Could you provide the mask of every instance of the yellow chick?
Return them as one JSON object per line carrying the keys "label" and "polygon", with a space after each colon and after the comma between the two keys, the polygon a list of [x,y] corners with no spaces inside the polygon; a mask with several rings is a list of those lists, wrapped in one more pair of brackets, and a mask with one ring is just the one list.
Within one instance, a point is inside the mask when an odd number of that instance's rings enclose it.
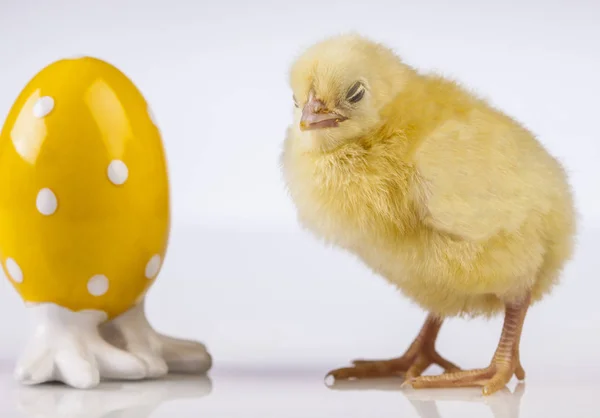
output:
{"label": "yellow chick", "polygon": [[[109,63],[91,57],[58,60],[37,73],[23,89],[13,105],[0,136],[0,257],[5,274],[37,319],[36,332],[17,366],[17,380],[31,384],[58,379],[75,387],[88,388],[97,385],[101,377],[131,379],[161,376],[169,370],[207,370],[211,360],[203,345],[160,335],[152,329],[144,314],[144,296],[159,274],[168,244],[170,217],[168,173],[161,135],[144,97],[128,77]],[[121,349],[115,347],[117,339],[123,341]],[[99,335],[102,328],[107,340]]]}
{"label": "yellow chick", "polygon": [[[482,386],[484,395],[500,390],[514,376],[525,379],[518,350],[526,310],[550,292],[573,251],[576,219],[572,195],[565,171],[526,128],[454,82],[437,75],[420,73],[402,61],[390,48],[353,34],[328,38],[308,48],[291,66],[290,81],[295,106],[293,123],[289,126],[281,158],[283,175],[301,224],[320,238],[353,253],[429,313],[420,333],[402,356],[391,360],[355,361],[352,367],[330,371],[328,378],[343,379],[406,374],[406,384],[416,388]],[[445,317],[489,317],[504,311],[505,320],[499,344],[488,368],[464,372],[436,352],[435,340]],[[432,364],[440,365],[446,372],[438,376],[420,376]]]}

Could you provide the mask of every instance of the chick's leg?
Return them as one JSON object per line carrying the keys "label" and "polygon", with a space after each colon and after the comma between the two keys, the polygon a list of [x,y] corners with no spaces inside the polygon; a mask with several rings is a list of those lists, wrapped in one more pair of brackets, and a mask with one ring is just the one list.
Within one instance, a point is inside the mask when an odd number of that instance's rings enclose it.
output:
{"label": "chick's leg", "polygon": [[459,367],[439,355],[435,349],[435,343],[443,320],[431,314],[429,314],[424,324],[419,333],[404,355],[398,358],[387,360],[357,360],[353,362],[354,367],[342,368],[331,371],[328,375],[337,380],[356,378],[366,378],[387,377],[400,375],[404,375],[408,378],[419,376],[432,364],[436,364],[440,366],[447,372],[456,371],[460,370]]}
{"label": "chick's leg", "polygon": [[437,376],[427,376],[417,377],[407,380],[406,384],[410,385],[414,388],[441,388],[483,386],[483,395],[489,395],[504,387],[514,375],[520,380],[524,379],[525,373],[520,361],[519,352],[519,347],[523,324],[530,302],[529,295],[521,301],[506,304],[504,325],[499,343],[490,365],[486,368],[466,371],[455,372]]}

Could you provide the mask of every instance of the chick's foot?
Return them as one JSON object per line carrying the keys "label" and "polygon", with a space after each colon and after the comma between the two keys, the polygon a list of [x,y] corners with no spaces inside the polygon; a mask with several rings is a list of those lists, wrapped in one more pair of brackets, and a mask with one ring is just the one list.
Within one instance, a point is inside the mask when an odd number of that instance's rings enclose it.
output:
{"label": "chick's foot", "polygon": [[407,379],[419,376],[431,365],[436,364],[443,368],[447,372],[451,372],[460,371],[459,367],[441,356],[435,349],[435,342],[443,320],[429,314],[419,334],[404,355],[398,358],[387,360],[357,360],[353,361],[353,367],[342,368],[334,370],[328,373],[327,377],[336,380],[370,378],[378,378],[400,376],[404,375]]}
{"label": "chick's foot", "polygon": [[212,365],[212,359],[205,346],[198,342],[178,339],[166,336],[156,332],[149,322],[145,314],[145,305],[143,301],[127,312],[100,327],[101,334],[109,343],[126,351],[141,359],[146,365],[148,377],[161,377],[169,372],[182,373],[195,373],[202,374],[207,372]]}
{"label": "chick's foot", "polygon": [[520,361],[519,346],[523,323],[529,304],[529,296],[522,301],[517,303],[508,303],[506,307],[505,320],[499,344],[491,363],[487,368],[455,372],[437,376],[430,376],[412,377],[406,381],[404,385],[409,385],[416,389],[425,388],[449,388],[460,387],[483,386],[483,395],[490,395],[505,387],[514,374],[520,380],[525,379],[525,372]]}

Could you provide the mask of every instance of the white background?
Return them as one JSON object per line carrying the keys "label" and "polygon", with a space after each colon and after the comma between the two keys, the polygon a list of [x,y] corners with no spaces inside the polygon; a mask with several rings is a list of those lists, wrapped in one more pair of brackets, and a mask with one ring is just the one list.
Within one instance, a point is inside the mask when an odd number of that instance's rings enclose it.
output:
{"label": "white background", "polygon": [[[212,1],[66,1],[0,0],[0,125],[23,86],[37,71],[56,59],[83,54],[104,58],[121,69],[136,83],[153,107],[167,150],[171,178],[173,227],[171,244],[161,277],[150,294],[148,306],[151,321],[161,330],[206,341],[218,368],[269,368],[289,370],[311,367],[322,373],[355,357],[399,355],[420,326],[424,314],[349,255],[323,246],[297,226],[293,207],[284,190],[277,161],[285,129],[291,118],[292,102],[286,74],[293,59],[307,46],[325,36],[353,29],[392,46],[407,62],[423,70],[436,70],[462,81],[535,132],[552,153],[563,161],[571,176],[580,215],[580,240],[576,256],[565,272],[562,287],[528,314],[522,345],[523,362],[528,372],[546,376],[555,367],[567,370],[576,363],[597,373],[600,369],[600,263],[596,246],[600,241],[600,136],[598,128],[600,4],[594,0],[518,1],[445,0],[401,1]],[[500,322],[451,320],[441,333],[440,350],[462,366],[483,366],[489,361],[500,333]],[[0,281],[0,357],[11,365],[26,338],[24,307],[7,281]]]}

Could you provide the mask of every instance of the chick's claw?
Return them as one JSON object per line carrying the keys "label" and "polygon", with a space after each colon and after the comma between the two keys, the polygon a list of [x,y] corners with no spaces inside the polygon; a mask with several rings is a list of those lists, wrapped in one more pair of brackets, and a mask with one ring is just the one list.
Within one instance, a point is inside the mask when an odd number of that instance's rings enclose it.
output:
{"label": "chick's claw", "polygon": [[408,379],[414,377],[420,376],[429,366],[436,364],[443,368],[446,373],[451,372],[460,371],[459,367],[444,358],[435,351],[422,351],[415,355],[406,355],[399,358],[387,360],[357,360],[353,361],[353,367],[336,369],[328,373],[328,376],[332,376],[335,380],[370,378],[380,378],[400,376],[404,376]]}
{"label": "chick's claw", "polygon": [[435,376],[423,376],[411,378],[404,383],[408,386],[412,386],[415,389],[438,388],[453,388],[466,387],[483,386],[483,395],[490,395],[505,387],[517,370],[516,367],[514,368],[503,366],[492,365],[484,369],[478,369],[451,373]]}
{"label": "chick's claw", "polygon": [[336,380],[357,379],[366,378],[379,378],[399,376],[405,373],[405,370],[397,367],[390,361],[374,361],[372,362],[367,362],[351,367],[341,368],[330,371],[327,375],[327,377],[331,376]]}
{"label": "chick's claw", "polygon": [[418,335],[403,356],[388,360],[357,360],[353,361],[353,367],[337,369],[330,372],[327,376],[327,378],[331,377],[336,380],[370,378],[380,378],[400,376],[404,375],[408,379],[419,376],[431,365],[436,364],[442,368],[446,372],[455,372],[461,370],[458,366],[442,357],[435,349],[435,343],[442,324],[442,319],[430,313],[426,319]]}

